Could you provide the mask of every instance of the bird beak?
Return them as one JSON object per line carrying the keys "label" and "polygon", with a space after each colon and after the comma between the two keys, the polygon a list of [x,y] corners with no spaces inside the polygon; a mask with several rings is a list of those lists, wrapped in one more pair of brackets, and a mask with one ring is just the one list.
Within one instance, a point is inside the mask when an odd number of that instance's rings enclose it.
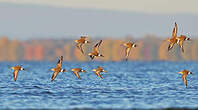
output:
{"label": "bird beak", "polygon": [[106,71],[104,70],[104,72],[108,72]]}

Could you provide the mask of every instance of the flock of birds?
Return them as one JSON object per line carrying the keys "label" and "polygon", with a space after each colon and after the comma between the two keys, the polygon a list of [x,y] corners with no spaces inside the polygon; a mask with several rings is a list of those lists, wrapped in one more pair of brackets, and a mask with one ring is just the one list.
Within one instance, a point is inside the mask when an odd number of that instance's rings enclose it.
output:
{"label": "flock of birds", "polygon": [[[169,42],[168,51],[172,49],[175,44],[178,44],[182,52],[184,52],[183,44],[185,40],[186,41],[190,40],[190,38],[189,38],[184,35],[177,36],[177,31],[178,29],[176,21],[175,23],[175,27],[173,28],[172,37],[165,40]],[[50,70],[54,72],[51,78],[51,81],[55,80],[59,72],[66,72],[66,70],[62,68],[63,56],[59,56],[61,57],[59,58],[55,68],[53,68]],[[94,45],[93,50],[92,52],[88,53],[88,55],[92,60],[96,57],[104,57],[104,55],[103,55],[99,52],[99,48],[102,42],[102,40],[99,41],[99,42]],[[85,55],[85,53],[83,47],[84,44],[90,43],[91,42],[87,40],[87,36],[80,36],[82,37],[78,40],[75,40],[76,44],[76,46],[81,52],[81,53]],[[130,41],[120,45],[126,47],[125,52],[125,58],[127,62],[128,58],[128,57],[132,48],[137,46],[136,44]],[[14,80],[15,82],[17,79],[18,73],[20,70],[24,70],[25,69],[21,67],[23,66],[18,65],[11,68],[12,69],[14,70],[13,74]],[[185,86],[186,88],[187,86],[187,78],[186,78],[188,74],[192,74],[193,73],[189,71],[184,69],[183,71],[177,72],[181,74],[182,74],[182,78],[184,82]],[[98,77],[103,78],[100,73],[103,72],[107,72],[100,66],[96,67],[98,68],[92,70]],[[86,72],[86,71],[80,68],[73,68],[72,71],[79,79],[81,78],[79,74],[79,72]]]}

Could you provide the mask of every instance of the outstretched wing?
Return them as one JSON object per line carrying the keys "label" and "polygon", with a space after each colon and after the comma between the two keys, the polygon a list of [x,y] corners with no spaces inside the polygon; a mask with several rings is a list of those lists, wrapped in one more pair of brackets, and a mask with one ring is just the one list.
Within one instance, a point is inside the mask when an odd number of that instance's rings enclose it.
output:
{"label": "outstretched wing", "polygon": [[184,74],[183,73],[182,78],[183,80],[186,87],[187,87],[187,81],[186,76],[188,75]]}
{"label": "outstretched wing", "polygon": [[81,79],[79,74],[77,74],[79,73],[74,71],[73,73],[80,79]]}
{"label": "outstretched wing", "polygon": [[84,51],[82,47],[84,45],[81,43],[77,43],[76,45],[79,50],[80,50],[83,55],[84,53]]}
{"label": "outstretched wing", "polygon": [[14,80],[15,82],[17,79],[17,78],[19,70],[14,70],[13,74]]}
{"label": "outstretched wing", "polygon": [[184,54],[183,42],[184,41],[179,41],[179,46],[181,49]]}
{"label": "outstretched wing", "polygon": [[172,36],[173,38],[177,37],[177,32],[178,26],[177,28],[177,23],[175,21],[175,27],[173,29]]}
{"label": "outstretched wing", "polygon": [[56,68],[61,68],[62,66],[63,56],[61,56],[57,63]]}
{"label": "outstretched wing", "polygon": [[168,51],[172,49],[175,43],[170,43],[168,47]]}
{"label": "outstretched wing", "polygon": [[55,79],[59,72],[54,72],[51,78],[51,82],[52,81]]}
{"label": "outstretched wing", "polygon": [[103,79],[103,78],[98,70],[97,72],[96,70],[95,74],[101,78]]}
{"label": "outstretched wing", "polygon": [[125,56],[127,60],[131,49],[131,48],[127,47],[125,51]]}
{"label": "outstretched wing", "polygon": [[93,50],[94,52],[98,52],[99,51],[99,47],[102,42],[102,40],[100,40],[96,45],[95,43]]}

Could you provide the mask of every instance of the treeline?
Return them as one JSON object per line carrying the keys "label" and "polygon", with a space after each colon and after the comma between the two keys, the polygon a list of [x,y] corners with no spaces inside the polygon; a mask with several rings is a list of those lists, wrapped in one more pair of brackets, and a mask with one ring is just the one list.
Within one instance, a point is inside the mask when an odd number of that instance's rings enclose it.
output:
{"label": "treeline", "polygon": [[[128,37],[124,39],[115,38],[115,39],[111,38],[107,38],[103,39],[103,43],[101,44],[100,51],[105,57],[103,58],[97,58],[94,60],[103,61],[122,61],[124,58],[125,54],[124,47],[120,46],[123,43],[130,40],[135,42],[138,46],[138,47],[132,49],[129,58],[129,60],[138,60],[138,61],[142,60],[146,61],[163,60],[173,61],[184,60],[198,60],[198,39],[192,39],[192,41],[185,41],[184,46],[185,53],[182,53],[179,48],[176,44],[172,50],[168,52],[167,49],[169,43],[158,37],[152,36],[146,36],[146,37],[139,39],[135,39]],[[0,37],[0,61],[44,61],[42,60],[48,61],[52,61],[56,60],[57,57],[63,55],[65,61],[88,61],[90,60],[89,56],[81,54],[81,53],[75,46],[75,44],[74,39],[59,39],[61,40],[49,39],[27,40],[25,41],[11,40],[6,37]],[[90,39],[91,43],[90,44],[86,44],[84,47],[86,54],[87,54],[92,50],[92,46],[99,40],[94,39]]]}

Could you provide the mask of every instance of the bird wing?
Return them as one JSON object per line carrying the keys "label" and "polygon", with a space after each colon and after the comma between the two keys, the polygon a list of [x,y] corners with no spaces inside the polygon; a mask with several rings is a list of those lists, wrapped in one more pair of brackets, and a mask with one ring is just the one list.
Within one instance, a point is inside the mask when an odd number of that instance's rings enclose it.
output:
{"label": "bird wing", "polygon": [[78,72],[74,71],[73,73],[80,79],[80,74],[79,76]]}
{"label": "bird wing", "polygon": [[179,41],[179,46],[182,50],[182,52],[184,52],[183,43],[183,41]]}
{"label": "bird wing", "polygon": [[103,79],[103,78],[98,70],[97,72],[96,70],[95,74],[101,78]]}
{"label": "bird wing", "polygon": [[93,50],[94,52],[98,52],[99,51],[99,47],[102,42],[102,40],[100,40],[96,45],[95,43]]}
{"label": "bird wing", "polygon": [[182,78],[183,80],[186,87],[187,87],[187,81],[186,76],[188,75],[184,74],[183,73]]}
{"label": "bird wing", "polygon": [[52,81],[55,79],[59,72],[57,72],[55,71],[52,76],[51,78],[51,82]]}
{"label": "bird wing", "polygon": [[172,36],[173,38],[177,37],[177,31],[178,29],[176,21],[175,23],[175,27],[173,29]]}
{"label": "bird wing", "polygon": [[58,61],[56,67],[57,68],[61,68],[62,66],[63,56],[61,56],[61,57]]}
{"label": "bird wing", "polygon": [[17,78],[19,70],[14,70],[13,74],[14,80],[15,82],[17,79]]}
{"label": "bird wing", "polygon": [[83,55],[84,53],[84,51],[82,47],[84,45],[81,43],[77,43],[77,45],[76,45],[79,50],[80,50]]}
{"label": "bird wing", "polygon": [[125,51],[125,55],[126,59],[128,58],[131,48],[127,47]]}
{"label": "bird wing", "polygon": [[168,51],[172,49],[175,43],[170,43],[168,47]]}

